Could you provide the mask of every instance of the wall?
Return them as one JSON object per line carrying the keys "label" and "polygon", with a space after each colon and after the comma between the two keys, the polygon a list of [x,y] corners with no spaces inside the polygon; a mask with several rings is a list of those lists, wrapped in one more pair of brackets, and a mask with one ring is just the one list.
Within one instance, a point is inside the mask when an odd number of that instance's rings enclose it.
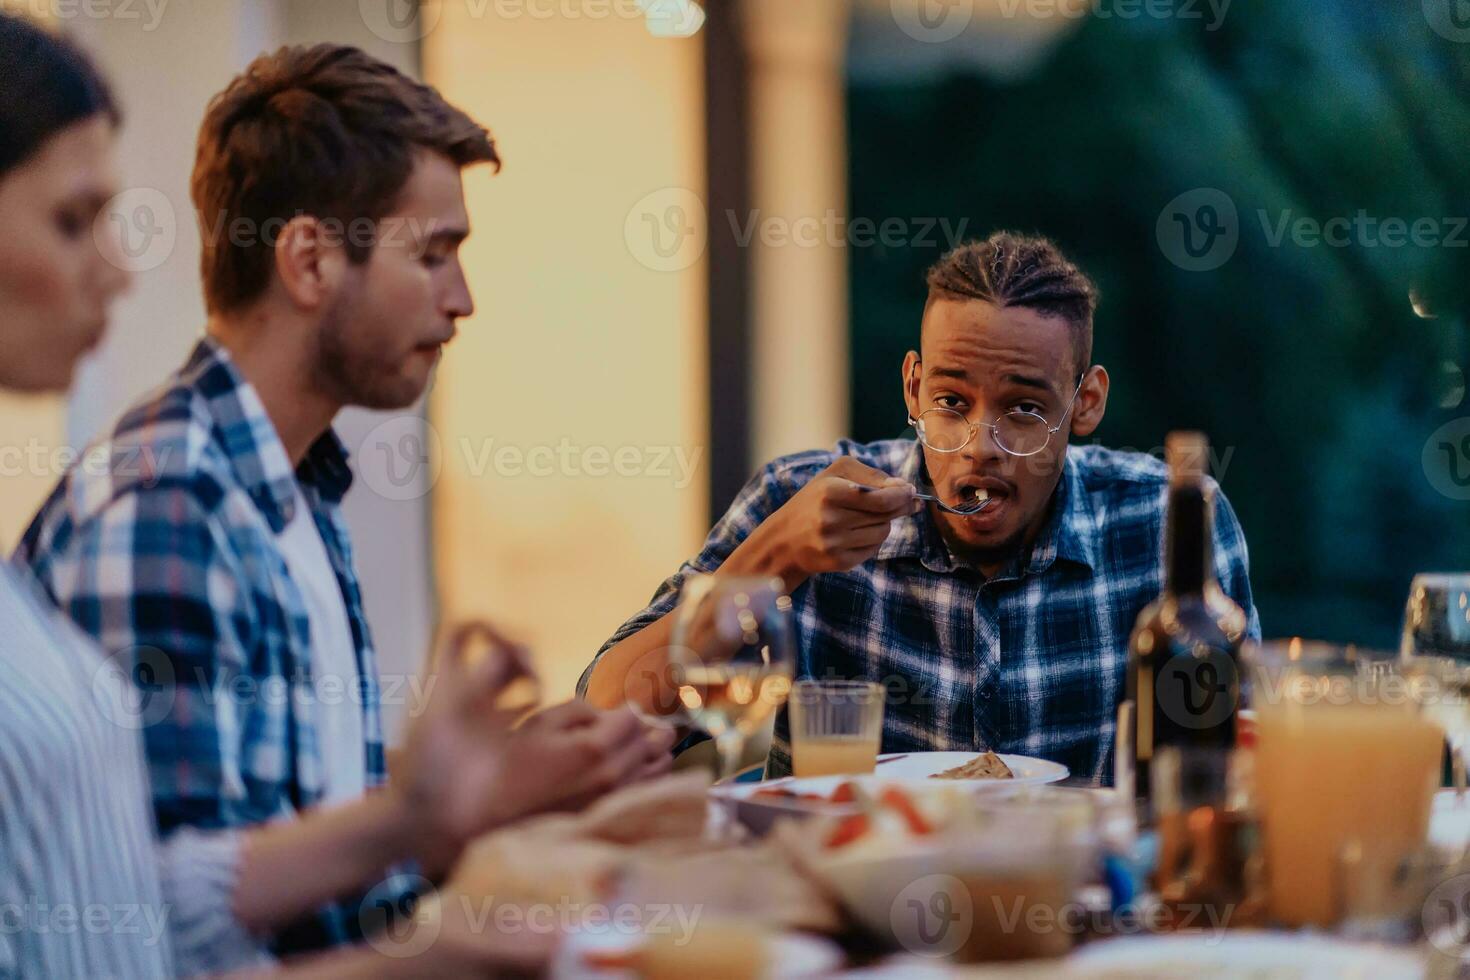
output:
{"label": "wall", "polygon": [[[498,176],[483,168],[466,177],[474,233],[463,251],[478,309],[446,356],[430,405],[441,469],[433,492],[438,578],[446,616],[489,615],[532,643],[552,694],[566,696],[594,652],[627,615],[641,608],[661,580],[696,549],[707,528],[705,310],[702,219],[703,175],[702,49],[700,39],[655,38],[640,17],[495,17],[495,5],[444,4],[423,43],[425,77],[493,130],[506,165]],[[701,465],[681,475],[678,457]],[[665,232],[662,255],[651,232]]]}

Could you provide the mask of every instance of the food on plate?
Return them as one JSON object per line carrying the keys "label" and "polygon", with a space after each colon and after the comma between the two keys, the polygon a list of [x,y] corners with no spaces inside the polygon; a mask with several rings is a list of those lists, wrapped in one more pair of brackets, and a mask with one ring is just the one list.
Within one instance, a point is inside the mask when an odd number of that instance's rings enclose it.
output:
{"label": "food on plate", "polygon": [[760,789],[751,794],[752,799],[795,801],[823,804],[852,804],[856,798],[856,788],[854,783],[847,781],[840,784],[831,792],[825,795],[813,792],[799,792],[779,785]]}
{"label": "food on plate", "polygon": [[1000,757],[992,751],[986,751],[975,758],[959,766],[934,774],[929,778],[952,780],[987,779],[1014,779],[1014,773]]}

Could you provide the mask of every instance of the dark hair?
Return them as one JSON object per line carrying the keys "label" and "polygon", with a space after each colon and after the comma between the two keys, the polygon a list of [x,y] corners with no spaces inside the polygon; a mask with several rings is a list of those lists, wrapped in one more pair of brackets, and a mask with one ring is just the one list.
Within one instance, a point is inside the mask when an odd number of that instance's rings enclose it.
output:
{"label": "dark hair", "polygon": [[0,12],[0,177],[26,160],[52,136],[71,125],[101,114],[117,124],[122,118],[108,86],[88,56],[68,40],[51,33],[25,19]]}
{"label": "dark hair", "polygon": [[930,268],[926,276],[930,297],[986,300],[1000,306],[1018,306],[1032,309],[1042,314],[1064,318],[1074,329],[1074,350],[1078,375],[1090,365],[1093,317],[1100,294],[1092,281],[1062,254],[1056,245],[1047,238],[999,231],[984,240],[965,243],[949,252]]}
{"label": "dark hair", "polygon": [[[203,231],[202,275],[209,312],[234,310],[257,298],[267,286],[273,265],[273,240],[262,231],[304,213],[343,225],[381,218],[391,210],[413,170],[416,150],[439,152],[461,167],[478,162],[500,163],[489,133],[432,89],[352,46],[324,44],[308,47],[286,47],[258,58],[209,104],[199,137],[190,191]],[[373,245],[350,236],[344,243],[350,262],[365,263]],[[255,232],[247,236],[232,234],[229,227],[242,221]]]}

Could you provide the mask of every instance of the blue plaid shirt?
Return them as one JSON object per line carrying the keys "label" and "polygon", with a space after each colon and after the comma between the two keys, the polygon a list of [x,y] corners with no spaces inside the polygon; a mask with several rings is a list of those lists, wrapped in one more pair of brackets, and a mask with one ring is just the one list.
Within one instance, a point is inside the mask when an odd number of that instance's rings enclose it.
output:
{"label": "blue plaid shirt", "polygon": [[[165,836],[181,826],[216,828],[248,826],[290,816],[321,801],[323,790],[307,606],[278,548],[276,537],[293,518],[298,481],[338,579],[353,637],[360,685],[347,693],[361,702],[367,786],[385,782],[376,660],[340,503],[352,480],[345,450],[332,431],[322,435],[295,470],[256,392],[240,375],[223,348],[205,338],[180,372],[129,409],[63,478],[30,526],[17,551],[56,604],[115,657],[123,658],[142,695],[124,723],[143,729],[158,827]],[[307,928],[286,950],[345,941],[356,937],[356,909],[327,910],[319,932]]]}
{"label": "blue plaid shirt", "polygon": [[[1124,693],[1129,637],[1141,610],[1162,591],[1167,469],[1153,457],[1092,446],[1071,446],[1046,524],[1030,550],[990,579],[951,554],[928,510],[896,520],[877,557],[848,572],[813,575],[792,593],[799,643],[798,677],[869,679],[888,688],[882,749],[887,752],[985,749],[1042,757],[1066,764],[1075,776],[1110,783],[1116,708]],[[687,574],[714,571],[755,528],[840,455],[849,455],[872,467],[914,481],[922,476],[923,452],[912,439],[861,444],[844,440],[832,451],[813,451],[785,457],[770,463],[745,487],[709,536],[701,553],[660,586],[649,606],[618,629],[603,651],[671,612]],[[1214,565],[1220,585],[1249,615],[1251,636],[1261,635],[1250,592],[1245,537],[1226,499],[1216,492]],[[784,710],[778,715],[767,771],[772,776],[790,772],[789,730]]]}

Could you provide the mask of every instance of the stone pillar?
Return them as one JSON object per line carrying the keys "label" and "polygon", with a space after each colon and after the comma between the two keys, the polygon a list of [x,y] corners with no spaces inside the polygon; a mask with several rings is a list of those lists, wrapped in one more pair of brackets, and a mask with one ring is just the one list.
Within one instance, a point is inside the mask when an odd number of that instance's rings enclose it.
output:
{"label": "stone pillar", "polygon": [[[846,154],[843,65],[850,9],[846,0],[743,0],[745,39],[749,60],[752,203],[758,218],[751,243],[752,351],[751,401],[753,466],[787,452],[826,446],[848,432],[848,288]],[[751,216],[710,216],[716,233],[741,233]]]}

